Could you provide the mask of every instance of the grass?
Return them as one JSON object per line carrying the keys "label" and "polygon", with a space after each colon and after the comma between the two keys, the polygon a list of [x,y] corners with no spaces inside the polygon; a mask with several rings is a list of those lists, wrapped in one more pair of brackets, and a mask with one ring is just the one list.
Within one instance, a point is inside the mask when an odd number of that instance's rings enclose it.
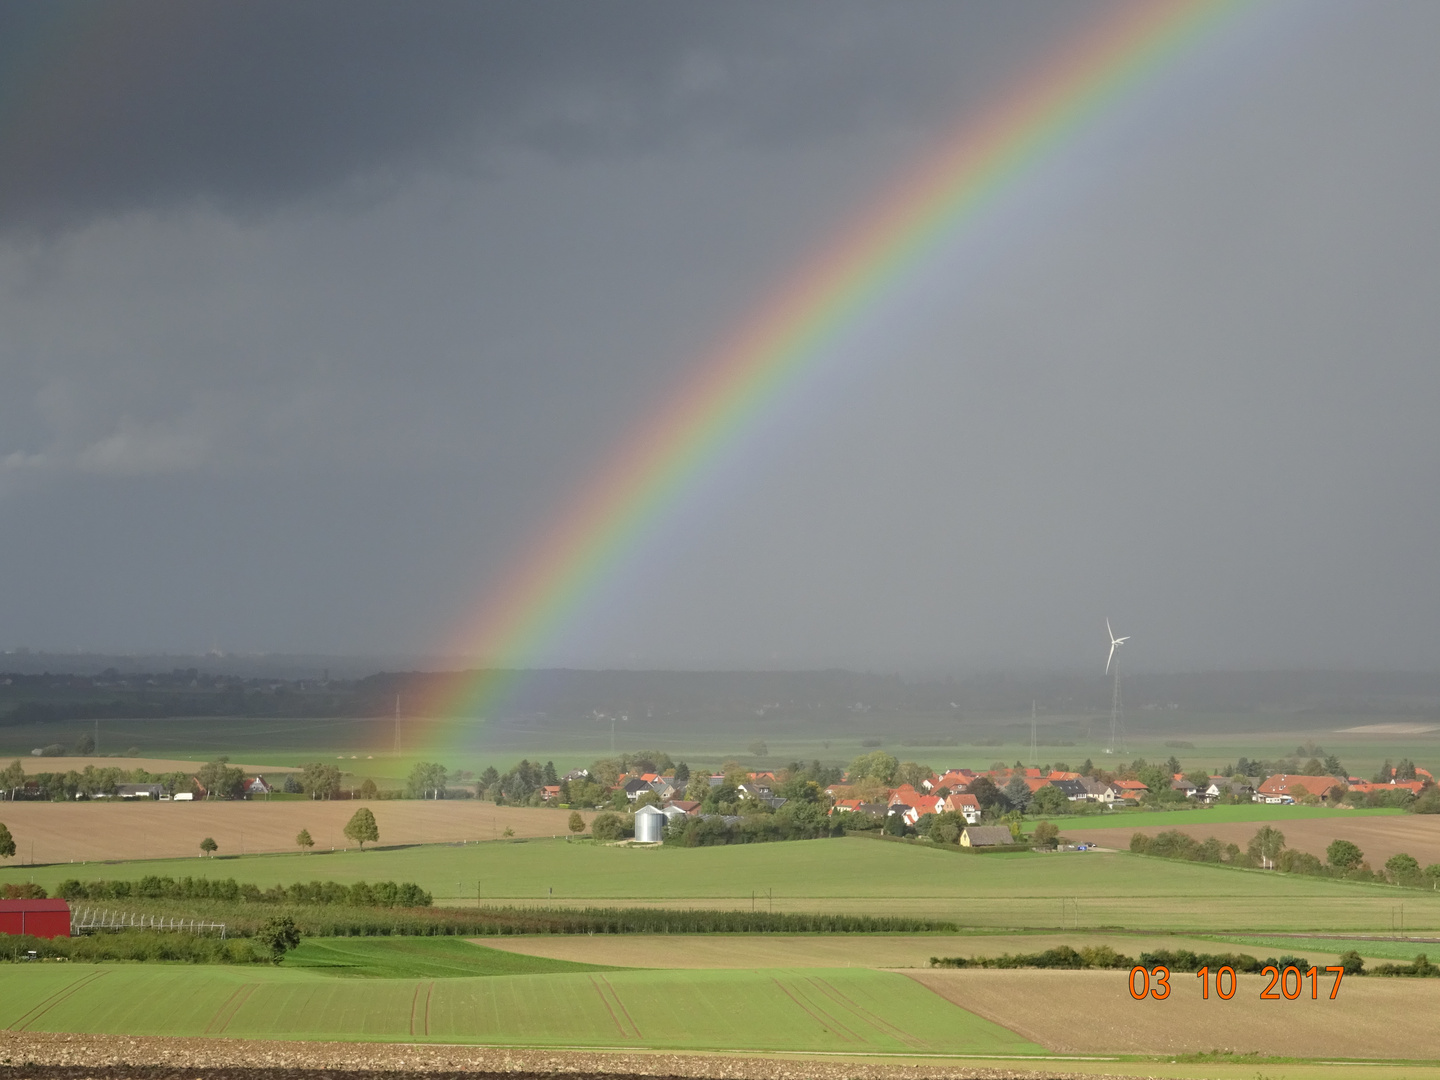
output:
{"label": "grass", "polygon": [[494,949],[453,938],[411,938],[389,939],[343,938],[307,938],[283,959],[283,967],[289,969],[311,969],[329,974],[378,978],[452,978],[564,973],[618,970],[613,967],[531,956]]}
{"label": "grass", "polygon": [[132,966],[38,965],[6,974],[6,992],[0,1002],[0,1027],[26,1031],[280,1039],[426,1041],[534,1046],[651,1047],[659,1049],[914,1053],[1044,1053],[1038,1046],[943,999],[901,975],[864,970],[627,972],[623,971],[463,978],[358,980],[334,978],[315,971],[276,969],[235,970]]}
{"label": "grass", "polygon": [[1405,903],[1407,928],[1440,930],[1440,897],[1379,886],[1143,858],[1121,853],[963,855],[926,846],[847,838],[698,849],[639,849],[550,840],[414,848],[304,856],[259,856],[241,859],[138,862],[110,866],[13,868],[0,872],[0,882],[34,880],[50,889],[70,875],[137,878],[146,874],[209,874],[267,885],[310,879],[415,881],[443,902],[500,904],[703,907],[930,917],[974,927],[1093,929],[1105,927],[1190,933],[1285,932],[1390,932],[1394,904]]}

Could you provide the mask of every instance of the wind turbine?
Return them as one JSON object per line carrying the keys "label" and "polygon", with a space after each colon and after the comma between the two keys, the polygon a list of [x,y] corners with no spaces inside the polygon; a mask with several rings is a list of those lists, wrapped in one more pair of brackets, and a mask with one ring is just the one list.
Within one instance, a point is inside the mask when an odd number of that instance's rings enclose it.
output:
{"label": "wind turbine", "polygon": [[1106,753],[1114,754],[1117,730],[1120,726],[1120,667],[1116,652],[1118,647],[1129,640],[1129,636],[1116,637],[1107,616],[1106,620],[1107,634],[1110,639],[1110,648],[1106,666],[1106,674],[1110,673],[1112,666],[1114,670],[1112,704],[1112,715],[1110,733],[1110,745]]}

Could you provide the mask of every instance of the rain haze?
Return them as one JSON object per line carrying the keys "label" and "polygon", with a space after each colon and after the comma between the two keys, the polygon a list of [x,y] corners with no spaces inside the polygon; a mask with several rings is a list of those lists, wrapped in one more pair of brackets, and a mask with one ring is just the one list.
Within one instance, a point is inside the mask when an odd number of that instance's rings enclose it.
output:
{"label": "rain haze", "polygon": [[[0,3],[0,648],[449,656],[465,653],[458,635],[617,450],[763,302],[877,208],[887,189],[966,125],[1042,75],[1049,56],[1116,14],[1115,4],[969,3],[260,3]],[[532,663],[696,668],[839,665],[882,671],[1101,667],[1110,616],[1134,669],[1325,667],[1436,671],[1440,637],[1436,409],[1440,399],[1440,67],[1440,4],[1280,3],[1239,10],[1052,148],[973,221],[865,306],[790,391],[764,403],[628,546]]]}

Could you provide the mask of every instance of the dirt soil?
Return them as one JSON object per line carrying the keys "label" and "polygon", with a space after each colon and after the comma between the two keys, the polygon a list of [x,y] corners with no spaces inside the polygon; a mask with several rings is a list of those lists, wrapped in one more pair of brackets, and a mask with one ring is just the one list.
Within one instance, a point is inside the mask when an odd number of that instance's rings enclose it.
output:
{"label": "dirt soil", "polygon": [[354,846],[343,834],[343,828],[359,806],[369,806],[377,818],[382,845],[491,840],[511,827],[516,837],[567,836],[568,811],[498,806],[477,800],[297,801],[258,801],[163,803],[133,802],[9,802],[0,804],[0,818],[20,841],[17,857],[12,863],[52,863],[187,857],[199,855],[198,842],[206,836],[215,838],[221,855],[298,850],[293,840],[301,828],[309,830],[318,851]]}
{"label": "dirt soil", "polygon": [[558,1051],[410,1044],[268,1042],[214,1039],[183,1039],[33,1034],[0,1031],[0,1080],[89,1080],[106,1077],[146,1080],[299,1080],[307,1077],[363,1080],[374,1077],[504,1077],[508,1080],[562,1075],[583,1078],[715,1078],[719,1080],[1039,1080],[1111,1080],[1101,1073],[1025,1067],[999,1069],[947,1064],[900,1065],[736,1056]]}
{"label": "dirt soil", "polygon": [[[1335,839],[1349,839],[1360,847],[1372,868],[1379,869],[1390,856],[1403,852],[1414,856],[1422,866],[1440,862],[1440,815],[1407,815],[1343,818],[1342,817],[1270,822],[1283,833],[1287,847],[1310,853],[1324,860],[1327,846]],[[1212,824],[1179,825],[1172,827],[1202,840],[1213,835],[1224,843],[1235,842],[1243,851],[1262,823],[1218,823]],[[1130,829],[1121,828],[1099,829],[1070,828],[1061,823],[1065,837],[1125,850],[1133,832],[1142,832],[1152,836],[1168,828],[1162,825]]]}
{"label": "dirt soil", "polygon": [[1216,1050],[1284,1056],[1431,1059],[1440,1058],[1440,980],[1361,977],[1344,978],[1336,1001],[1327,999],[1334,977],[1321,979],[1318,1001],[1311,1000],[1308,981],[1299,1000],[1259,1000],[1269,977],[1240,975],[1233,999],[1221,1001],[1213,989],[1205,1001],[1195,974],[1177,973],[1170,977],[1171,993],[1165,1001],[1131,999],[1125,971],[947,970],[903,973],[959,1005],[1057,1053],[1126,1053],[1149,1054],[1200,1053]]}

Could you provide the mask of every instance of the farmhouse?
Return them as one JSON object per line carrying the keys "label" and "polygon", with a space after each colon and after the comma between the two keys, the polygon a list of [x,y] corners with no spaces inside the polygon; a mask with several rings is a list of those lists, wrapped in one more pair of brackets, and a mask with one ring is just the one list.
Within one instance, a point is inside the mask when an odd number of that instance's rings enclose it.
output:
{"label": "farmhouse", "polygon": [[961,832],[960,845],[967,847],[983,847],[1008,845],[1015,842],[1008,828],[1003,826],[968,826]]}
{"label": "farmhouse", "polygon": [[70,911],[68,903],[62,899],[23,899],[19,900],[0,900],[0,934],[27,935],[48,939],[70,936]]}
{"label": "farmhouse", "polygon": [[969,825],[978,824],[981,818],[981,807],[975,796],[967,793],[950,794],[944,801],[942,805],[945,810],[960,813]]}
{"label": "farmhouse", "polygon": [[263,776],[258,775],[245,778],[242,786],[242,790],[245,797],[252,797],[258,795],[268,795],[272,793],[273,789]]}
{"label": "farmhouse", "polygon": [[937,814],[942,810],[941,801],[937,796],[922,795],[917,797],[915,801],[908,810],[903,813],[903,819],[907,825],[914,826],[925,814]]}
{"label": "farmhouse", "polygon": [[1345,785],[1334,777],[1276,774],[1267,778],[1256,790],[1255,801],[1269,803],[1292,803],[1309,796],[1315,796],[1325,803],[1338,802],[1346,790]]}

